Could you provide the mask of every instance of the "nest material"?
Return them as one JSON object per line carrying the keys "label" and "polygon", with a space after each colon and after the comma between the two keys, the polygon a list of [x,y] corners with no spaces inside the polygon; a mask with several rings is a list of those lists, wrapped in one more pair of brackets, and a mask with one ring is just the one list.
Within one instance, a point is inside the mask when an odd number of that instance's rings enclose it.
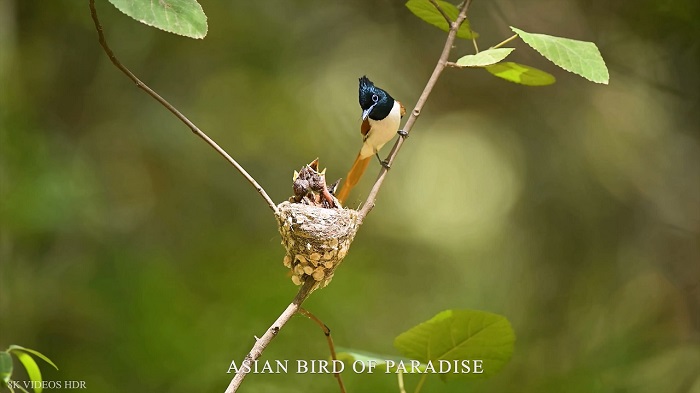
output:
{"label": "nest material", "polygon": [[294,284],[301,285],[308,277],[312,277],[318,284],[315,288],[325,287],[331,280],[335,270],[345,257],[359,226],[358,221],[358,212],[351,209],[326,208],[298,203],[284,202],[278,205],[278,213],[277,218],[282,239],[282,244],[286,250],[284,265],[291,270],[291,277]]}

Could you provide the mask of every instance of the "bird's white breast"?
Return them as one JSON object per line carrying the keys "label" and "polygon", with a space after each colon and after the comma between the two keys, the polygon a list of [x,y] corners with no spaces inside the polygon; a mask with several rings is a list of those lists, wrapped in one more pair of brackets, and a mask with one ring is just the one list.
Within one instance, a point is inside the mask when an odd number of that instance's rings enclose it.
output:
{"label": "bird's white breast", "polygon": [[387,143],[394,137],[399,129],[401,118],[401,106],[399,102],[395,100],[393,107],[388,116],[381,120],[376,120],[368,119],[370,126],[370,130],[367,134],[360,153],[361,158],[366,158],[375,154]]}

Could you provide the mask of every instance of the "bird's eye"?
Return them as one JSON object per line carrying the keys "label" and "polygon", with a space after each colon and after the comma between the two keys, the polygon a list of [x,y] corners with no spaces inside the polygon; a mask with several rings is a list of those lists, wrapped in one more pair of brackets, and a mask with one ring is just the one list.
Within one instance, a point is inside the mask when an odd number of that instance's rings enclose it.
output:
{"label": "bird's eye", "polygon": [[374,94],[372,96],[372,101],[375,103],[377,103],[379,99],[378,95]]}

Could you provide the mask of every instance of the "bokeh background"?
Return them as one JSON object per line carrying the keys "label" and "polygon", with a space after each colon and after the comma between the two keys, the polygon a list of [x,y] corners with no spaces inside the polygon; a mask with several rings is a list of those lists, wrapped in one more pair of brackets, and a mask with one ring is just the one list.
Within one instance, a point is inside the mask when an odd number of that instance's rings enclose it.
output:
{"label": "bokeh background", "polygon": [[[469,16],[484,48],[511,36],[508,24],[531,31],[597,42],[611,72],[610,85],[596,85],[555,67],[519,41],[511,59],[553,72],[559,83],[544,88],[529,88],[502,81],[481,70],[446,70],[382,189],[378,202],[329,288],[314,293],[305,305],[331,327],[337,345],[394,355],[393,337],[447,308],[479,309],[505,315],[518,335],[514,357],[502,372],[489,380],[443,383],[433,376],[422,389],[429,392],[700,392],[700,261],[699,2],[692,0],[617,2],[602,0],[475,1]],[[297,292],[282,265],[283,252],[271,211],[238,173],[110,64],[97,43],[86,1],[0,1],[0,347],[17,344],[41,350],[60,366],[59,372],[43,367],[46,380],[86,380],[89,392],[221,392],[228,385],[230,361],[238,362]],[[414,18],[399,0],[226,2],[202,0],[210,31],[205,40],[185,39],[141,25],[100,0],[97,5],[111,45],[122,61],[236,157],[278,202],[290,197],[292,171],[319,156],[331,179],[344,176],[360,145],[356,78],[365,74],[412,108],[442,49],[445,33]],[[304,317],[294,317],[264,354],[264,359],[324,359],[329,354],[321,331]],[[337,392],[330,375],[250,375],[242,387],[245,392]],[[398,392],[395,376],[344,374],[349,392]],[[357,206],[365,197],[379,165],[373,166],[350,201]],[[471,42],[460,41],[454,55],[473,53]],[[407,377],[409,391],[418,379]]]}

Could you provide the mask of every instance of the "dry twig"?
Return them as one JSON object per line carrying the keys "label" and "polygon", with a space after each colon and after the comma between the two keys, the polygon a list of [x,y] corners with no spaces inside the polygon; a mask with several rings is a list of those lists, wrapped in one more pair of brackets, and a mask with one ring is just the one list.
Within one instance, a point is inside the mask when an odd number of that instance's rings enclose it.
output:
{"label": "dry twig", "polygon": [[437,10],[439,11],[446,21],[448,25],[448,28],[451,27],[452,21],[450,18],[436,0],[430,0],[430,1]]}
{"label": "dry twig", "polygon": [[202,139],[239,171],[263,198],[273,212],[277,213],[277,209],[276,205],[271,199],[266,192],[248,172],[222,148],[170,103],[144,83],[137,77],[125,66],[121,63],[108,45],[104,35],[103,29],[98,18],[94,0],[90,0],[89,5],[93,21],[98,34],[99,42],[113,64],[129,78],[135,83],[137,87],[143,90],[162,105],[186,125],[196,135]]}
{"label": "dry twig", "polygon": [[[326,337],[330,352],[332,360],[337,360],[337,357],[333,340],[331,336],[331,332],[327,325],[326,325],[318,318],[313,314],[304,308],[300,308],[298,312],[303,315],[310,319],[320,327]],[[341,393],[347,393],[341,377],[340,373],[334,373],[334,377],[337,379]]]}
{"label": "dry twig", "polygon": [[304,300],[306,300],[316,284],[316,281],[309,277],[301,287],[294,299],[271,326],[267,330],[263,336],[257,339],[251,350],[245,357],[236,374],[225,391],[225,393],[232,393],[237,391],[247,374],[244,370],[253,368],[253,362],[257,360],[265,349],[282,328],[299,309]]}

